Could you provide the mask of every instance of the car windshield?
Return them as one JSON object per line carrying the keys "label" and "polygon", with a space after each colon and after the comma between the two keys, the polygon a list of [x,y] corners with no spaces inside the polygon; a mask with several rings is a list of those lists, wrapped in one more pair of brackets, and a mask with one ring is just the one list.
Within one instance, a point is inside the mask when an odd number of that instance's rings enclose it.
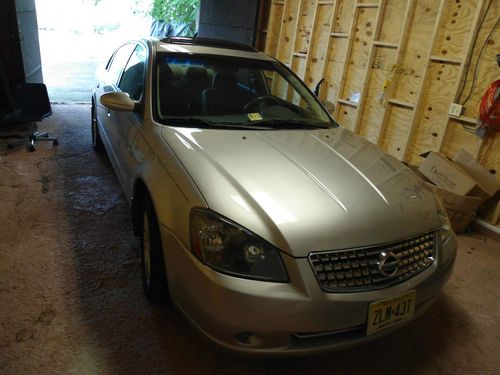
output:
{"label": "car windshield", "polygon": [[277,62],[204,55],[176,55],[161,53],[156,56],[155,75],[156,89],[154,89],[156,114],[156,120],[165,125],[192,127],[216,127],[263,130],[270,129],[313,128],[327,128],[336,125],[317,100],[299,79],[287,69]]}

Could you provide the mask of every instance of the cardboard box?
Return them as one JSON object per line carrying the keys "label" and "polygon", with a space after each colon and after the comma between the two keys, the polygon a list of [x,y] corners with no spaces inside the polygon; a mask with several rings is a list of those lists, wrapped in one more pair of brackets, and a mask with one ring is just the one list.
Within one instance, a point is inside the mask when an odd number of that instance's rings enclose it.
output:
{"label": "cardboard box", "polygon": [[421,164],[418,169],[421,173],[436,185],[458,195],[480,197],[483,202],[487,200],[490,195],[481,188],[471,176],[458,165],[445,157],[445,156],[435,152],[429,152],[427,156]]}
{"label": "cardboard box", "polygon": [[500,192],[498,192],[479,208],[478,213],[481,219],[493,225],[500,224]]}
{"label": "cardboard box", "polygon": [[460,195],[435,185],[434,183],[427,182],[427,184],[435,193],[441,201],[447,212],[453,230],[457,233],[464,231],[473,219],[474,218],[474,214],[482,201],[482,198],[478,197]]}
{"label": "cardboard box", "polygon": [[500,181],[496,177],[496,176],[490,173],[475,160],[472,155],[468,154],[465,150],[460,150],[453,160],[458,165],[472,177],[474,178],[476,182],[482,190],[486,192],[490,196],[494,196],[497,191],[500,190]]}
{"label": "cardboard box", "polygon": [[496,206],[493,206],[491,210],[488,212],[486,217],[485,218],[489,223],[493,225],[497,225],[500,224],[500,201],[496,201]]}

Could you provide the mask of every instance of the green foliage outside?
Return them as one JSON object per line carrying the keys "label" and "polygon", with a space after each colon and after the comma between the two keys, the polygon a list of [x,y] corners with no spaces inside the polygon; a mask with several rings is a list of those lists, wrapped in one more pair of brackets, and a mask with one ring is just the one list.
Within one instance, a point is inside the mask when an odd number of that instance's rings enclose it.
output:
{"label": "green foliage outside", "polygon": [[[153,18],[160,21],[169,22],[176,25],[185,24],[183,25],[188,25],[189,34],[193,35],[196,31],[196,22],[198,14],[198,10],[200,5],[200,0],[152,0],[152,6],[149,13]],[[135,0],[136,10],[135,8],[134,13],[147,13],[143,11],[140,11],[142,4],[144,4],[145,0]],[[95,6],[99,5],[103,0],[82,0],[91,2]],[[100,34],[103,30],[96,30]]]}
{"label": "green foliage outside", "polygon": [[[200,0],[154,0],[149,14],[155,19],[167,22],[190,24],[194,25],[196,21]],[[98,5],[103,0],[90,0],[94,5]],[[141,3],[141,0],[136,0],[137,4]]]}
{"label": "green foliage outside", "polygon": [[195,26],[200,0],[153,0],[153,4],[151,12],[151,16],[156,19],[167,22],[183,23],[192,25],[193,30]]}

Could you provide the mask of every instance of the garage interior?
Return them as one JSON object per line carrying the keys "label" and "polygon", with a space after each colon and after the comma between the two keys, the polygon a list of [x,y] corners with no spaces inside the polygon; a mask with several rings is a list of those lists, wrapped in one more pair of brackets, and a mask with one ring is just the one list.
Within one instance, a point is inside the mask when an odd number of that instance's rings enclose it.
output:
{"label": "garage interior", "polygon": [[[499,287],[500,256],[497,190],[460,231],[458,254],[454,272],[434,307],[418,320],[396,332],[361,347],[309,358],[265,359],[246,358],[220,350],[204,340],[172,306],[152,307],[143,295],[140,274],[139,242],[133,235],[129,208],[108,158],[92,151],[90,130],[90,105],[52,105],[53,115],[39,123],[40,128],[58,136],[60,145],[40,144],[33,153],[20,146],[10,150],[0,138],[0,191],[3,197],[0,218],[0,374],[64,374],[68,373],[137,374],[169,373],[180,374],[300,374],[327,371],[334,373],[491,374],[500,372],[500,296]],[[463,149],[493,177],[500,169],[500,131],[479,121],[481,99],[490,84],[500,77],[496,56],[500,51],[500,2],[493,0],[269,0],[237,2],[212,0],[200,2],[200,35],[213,37],[230,36],[234,40],[254,45],[292,68],[312,90],[323,78],[319,98],[335,105],[333,116],[339,123],[415,168],[425,160],[421,155],[433,150],[452,159]],[[0,17],[1,78],[0,115],[12,111],[15,87],[19,82],[43,82],[40,59],[36,57],[37,37],[34,1],[8,0]],[[458,113],[449,114],[452,103],[462,106]]]}

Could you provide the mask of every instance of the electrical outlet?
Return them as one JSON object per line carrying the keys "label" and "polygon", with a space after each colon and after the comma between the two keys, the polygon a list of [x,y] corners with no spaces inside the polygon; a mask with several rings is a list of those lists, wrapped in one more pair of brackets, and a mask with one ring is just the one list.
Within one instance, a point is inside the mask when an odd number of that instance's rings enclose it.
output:
{"label": "electrical outlet", "polygon": [[450,115],[455,117],[459,117],[462,115],[463,111],[463,106],[459,104],[455,103],[452,103],[450,107],[449,112]]}

